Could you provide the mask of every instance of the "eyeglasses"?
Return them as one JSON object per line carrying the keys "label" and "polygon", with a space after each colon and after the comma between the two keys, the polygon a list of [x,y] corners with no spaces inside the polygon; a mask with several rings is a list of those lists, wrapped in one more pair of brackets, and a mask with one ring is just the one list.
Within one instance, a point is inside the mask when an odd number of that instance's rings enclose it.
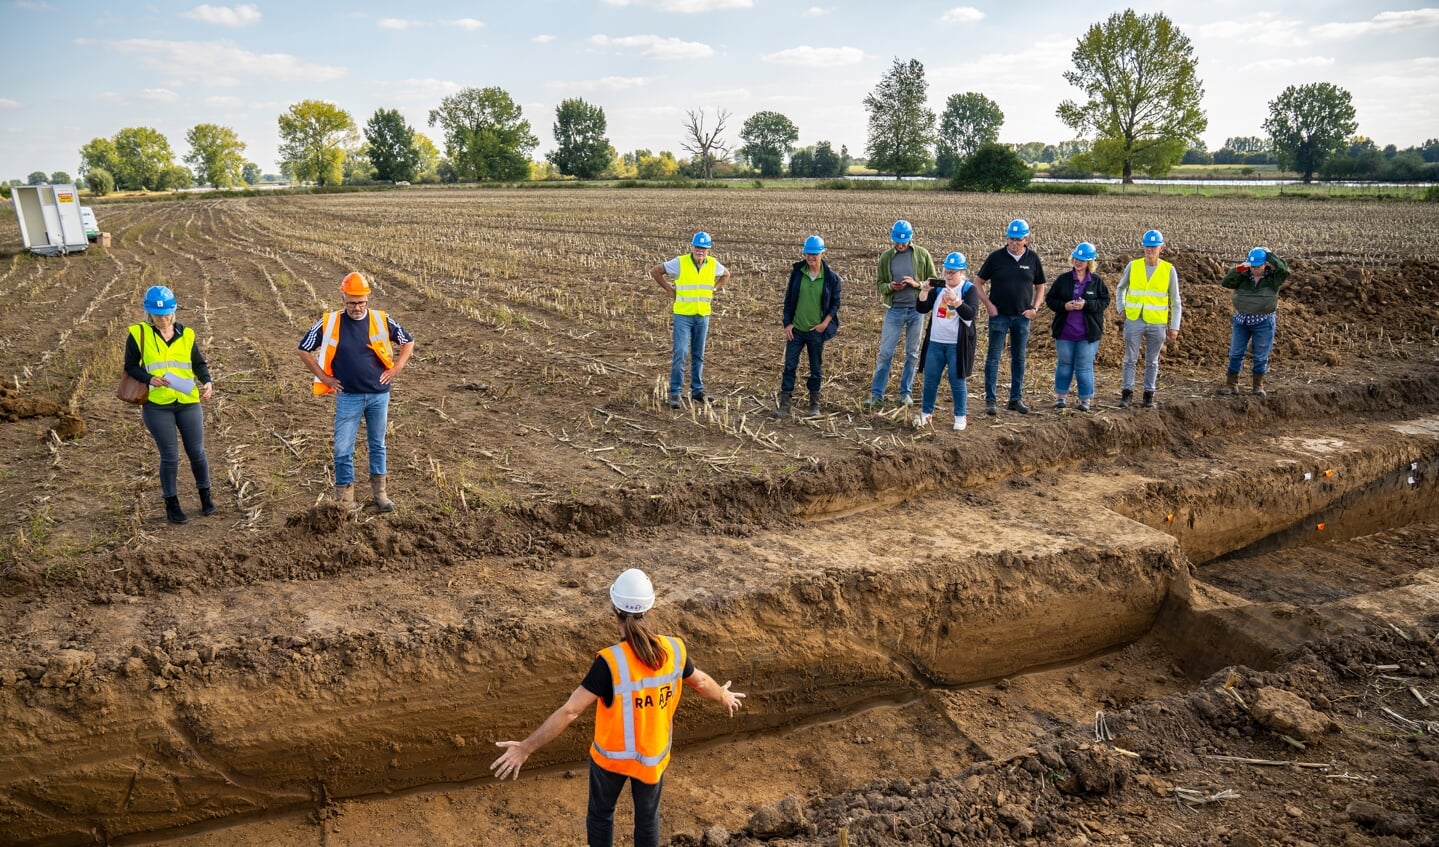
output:
{"label": "eyeglasses", "polygon": [[363,306],[367,305],[368,301],[366,298],[361,300],[346,300],[344,304],[348,307],[353,306]]}

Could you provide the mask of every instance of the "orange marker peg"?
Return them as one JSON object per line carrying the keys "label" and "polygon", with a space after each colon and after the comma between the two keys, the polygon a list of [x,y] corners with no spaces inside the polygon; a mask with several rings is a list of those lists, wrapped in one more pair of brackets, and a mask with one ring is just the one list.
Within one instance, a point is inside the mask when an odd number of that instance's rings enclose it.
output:
{"label": "orange marker peg", "polygon": [[1334,473],[1332,469],[1326,469],[1324,472],[1324,476],[1327,478],[1332,477]]}
{"label": "orange marker peg", "polygon": [[1326,527],[1325,523],[1321,522],[1316,525],[1316,531],[1324,531]]}
{"label": "orange marker peg", "polygon": [[1174,515],[1173,513],[1169,513],[1166,518],[1166,521],[1172,523],[1174,519]]}

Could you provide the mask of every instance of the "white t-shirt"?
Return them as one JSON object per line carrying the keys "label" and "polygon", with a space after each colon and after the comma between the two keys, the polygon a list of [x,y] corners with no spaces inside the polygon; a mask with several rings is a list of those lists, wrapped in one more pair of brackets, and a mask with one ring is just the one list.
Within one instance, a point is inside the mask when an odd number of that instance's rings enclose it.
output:
{"label": "white t-shirt", "polygon": [[[663,263],[663,269],[666,274],[671,277],[677,278],[680,273],[680,263],[681,257],[675,257]],[[715,278],[717,279],[723,276],[727,272],[725,266],[715,259]],[[715,258],[711,256],[707,258]]]}
{"label": "white t-shirt", "polygon": [[[961,319],[956,307],[962,302],[961,290],[967,282],[953,288],[938,289],[930,295],[939,298],[934,306],[930,337],[931,342],[952,344],[958,342]],[[946,304],[945,299],[947,294],[953,297],[953,303]]]}

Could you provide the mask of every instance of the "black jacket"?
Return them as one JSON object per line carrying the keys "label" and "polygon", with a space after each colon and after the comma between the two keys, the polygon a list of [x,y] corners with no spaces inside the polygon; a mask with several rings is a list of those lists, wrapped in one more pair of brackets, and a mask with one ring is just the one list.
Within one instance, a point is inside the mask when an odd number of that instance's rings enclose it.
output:
{"label": "black jacket", "polygon": [[[838,313],[840,308],[842,281],[840,276],[831,269],[827,262],[822,261],[823,287],[821,294],[821,321],[828,315],[832,319],[821,337],[826,341],[833,337],[839,329],[839,320]],[[802,260],[793,264],[783,304],[782,326],[793,325],[803,272],[807,264]]]}
{"label": "black jacket", "polygon": [[[1111,297],[1106,285],[1098,274],[1091,274],[1082,294],[1085,304],[1082,313],[1084,317],[1087,342],[1095,342],[1101,338],[1103,330],[1103,319],[1110,305]],[[1051,326],[1052,337],[1058,339],[1070,312],[1063,307],[1072,298],[1075,281],[1073,270],[1060,275],[1045,292],[1045,305],[1056,313]]]}
{"label": "black jacket", "polygon": [[[977,342],[977,334],[974,322],[979,310],[979,302],[975,283],[967,280],[962,286],[961,303],[956,310],[962,322],[959,327],[958,350],[959,378],[967,378],[972,374]],[[939,286],[931,291],[928,297],[918,300],[916,310],[921,314],[932,312],[939,300],[938,291],[944,286]],[[918,371],[923,372],[933,324],[933,317],[926,322],[924,338],[921,347]]]}

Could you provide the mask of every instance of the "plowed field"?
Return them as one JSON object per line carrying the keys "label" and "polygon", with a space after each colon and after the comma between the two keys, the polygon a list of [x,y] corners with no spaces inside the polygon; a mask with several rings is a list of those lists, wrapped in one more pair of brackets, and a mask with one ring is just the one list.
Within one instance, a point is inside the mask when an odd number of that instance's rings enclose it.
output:
{"label": "plowed field", "polygon": [[[750,695],[736,720],[692,694],[681,707],[663,813],[672,844],[1436,844],[1439,796],[1439,204],[810,191],[414,190],[372,194],[111,204],[96,208],[114,246],[49,260],[23,253],[14,231],[0,236],[0,601],[0,842],[22,844],[544,844],[582,841],[588,716],[534,758],[516,785],[486,777],[497,740],[524,737],[578,685],[595,651],[613,642],[604,589],[621,569],[642,566],[659,587],[658,628],[684,636],[698,665]],[[1015,216],[1026,217],[1051,278],[1079,239],[1096,242],[1111,286],[1146,228],[1163,229],[1182,282],[1185,325],[1161,361],[1159,409],[1117,409],[1122,344],[1111,320],[1099,352],[1095,412],[1051,409],[1054,348],[1043,320],[1031,335],[1026,395],[1035,412],[984,417],[981,375],[970,378],[970,428],[913,429],[908,408],[863,411],[883,314],[872,280],[892,220],[907,217],[930,252],[965,251],[975,269]],[[352,269],[372,276],[373,300],[417,337],[416,354],[394,387],[388,441],[391,514],[333,506],[329,401],[312,397],[294,347]],[[114,400],[126,328],[152,284],[171,286],[213,369],[217,395],[206,404],[206,444],[220,512],[201,518],[184,461],[179,482],[189,524],[165,524],[154,447],[135,410]],[[779,300],[801,240],[820,232],[846,285],[840,334],[827,346],[822,416],[771,421],[783,350]],[[646,273],[705,229],[733,279],[716,300],[704,379],[715,404],[667,408],[670,304]],[[1266,396],[1220,397],[1229,332],[1229,295],[1217,280],[1256,243],[1291,260]]]}

